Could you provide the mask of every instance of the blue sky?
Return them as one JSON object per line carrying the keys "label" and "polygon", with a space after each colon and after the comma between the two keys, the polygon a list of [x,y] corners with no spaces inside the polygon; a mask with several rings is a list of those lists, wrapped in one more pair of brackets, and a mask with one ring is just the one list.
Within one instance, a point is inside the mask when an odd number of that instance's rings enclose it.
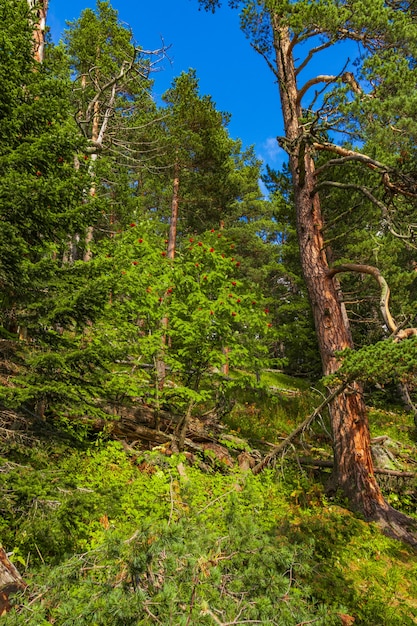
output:
{"label": "blue sky", "polygon": [[[155,82],[155,93],[160,96],[181,72],[192,68],[196,70],[199,81],[201,95],[210,94],[218,110],[230,113],[232,117],[229,126],[230,135],[235,139],[240,138],[244,146],[255,145],[256,155],[273,167],[279,167],[285,159],[285,153],[277,146],[276,137],[282,133],[282,128],[278,90],[273,75],[259,55],[254,52],[239,28],[238,12],[224,6],[214,14],[199,11],[197,0],[112,0],[111,5],[119,12],[119,19],[131,27],[136,42],[146,49],[156,49],[161,47],[162,40],[171,47],[168,53],[171,61],[165,61],[160,71],[153,75]],[[49,0],[48,23],[55,41],[59,40],[68,20],[76,19],[84,8],[95,8],[95,0]]]}

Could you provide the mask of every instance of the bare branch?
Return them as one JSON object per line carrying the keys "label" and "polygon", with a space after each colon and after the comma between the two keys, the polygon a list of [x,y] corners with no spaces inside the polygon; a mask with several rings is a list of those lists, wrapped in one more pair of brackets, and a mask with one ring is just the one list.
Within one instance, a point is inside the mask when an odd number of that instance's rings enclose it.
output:
{"label": "bare branch", "polygon": [[392,334],[395,342],[415,336],[417,336],[417,328],[410,328],[402,330],[395,322],[390,312],[389,307],[390,290],[387,283],[377,267],[361,264],[349,264],[349,263],[333,267],[328,272],[329,279],[339,273],[346,272],[353,272],[371,275],[377,282],[381,288],[380,309],[385,323],[387,327]]}
{"label": "bare branch", "polygon": [[[417,229],[417,225],[413,224],[408,224],[408,233],[406,234],[399,233],[394,229],[389,209],[386,204],[377,198],[375,196],[367,187],[351,183],[342,183],[334,181],[326,180],[317,184],[313,190],[312,195],[318,192],[320,188],[327,187],[331,187],[341,189],[350,189],[359,191],[381,210],[382,215],[386,222],[389,232],[395,237],[401,239],[406,240],[411,247],[415,248],[412,242],[414,238],[414,233],[413,231]],[[385,173],[383,174],[383,180],[385,187],[391,190],[391,185],[387,185],[385,179]],[[375,169],[372,164],[368,164],[371,169]]]}
{"label": "bare branch", "polygon": [[119,83],[121,79],[125,77],[132,69],[136,60],[137,50],[138,49],[134,48],[134,52],[131,60],[127,63],[123,62],[120,70],[118,74],[101,87],[97,83],[96,86],[97,92],[93,99],[90,101],[85,114],[85,121],[89,121],[94,110],[96,103],[99,102],[100,98],[104,92],[111,88]]}
{"label": "bare branch", "polygon": [[261,472],[266,467],[282,452],[288,447],[297,436],[306,430],[328,404],[337,396],[344,391],[348,383],[344,382],[332,391],[327,397],[310,415],[277,446],[262,459],[258,464],[253,467],[252,471],[255,475]]}
{"label": "bare branch", "polygon": [[256,45],[252,43],[251,42],[251,47],[259,54],[263,57],[267,64],[269,68],[276,77],[278,77],[278,73],[275,67],[268,58],[268,56]]}
{"label": "bare branch", "polygon": [[308,54],[305,58],[295,70],[296,76],[303,70],[312,59],[316,53],[326,49],[335,43],[331,40],[330,40],[322,44],[311,49]]}
{"label": "bare branch", "polygon": [[[379,170],[383,177],[382,181],[385,188],[393,194],[399,194],[413,199],[417,198],[417,187],[415,181],[392,168],[362,153],[347,149],[332,143],[325,142],[321,143],[315,142],[312,144],[314,149],[322,151],[327,151],[341,156],[341,159],[333,159],[316,170],[315,174],[318,174],[328,167],[342,164],[348,161],[357,161],[362,163],[373,170]],[[389,174],[395,174],[402,180],[403,185],[393,183],[390,179]],[[412,191],[406,188],[408,186]]]}
{"label": "bare branch", "polygon": [[99,133],[98,132],[97,143],[98,145],[102,145],[105,133],[107,129],[108,123],[113,111],[113,107],[115,99],[116,93],[116,83],[113,83],[112,90],[109,102],[105,112]]}
{"label": "bare branch", "polygon": [[386,281],[380,272],[378,268],[372,266],[361,264],[348,264],[336,266],[329,270],[328,275],[330,279],[338,273],[347,272],[352,272],[371,275],[378,283],[381,289],[380,308],[384,321],[391,333],[396,333],[398,327],[391,315],[389,308],[390,289]]}
{"label": "bare branch", "polygon": [[[372,169],[378,169],[388,173],[389,168],[384,164],[362,153],[347,149],[332,143],[326,142],[321,143],[315,142],[312,144],[314,149],[321,151],[327,151],[345,157],[345,160],[356,160],[362,162]],[[334,160],[333,164],[339,164],[340,160]],[[316,174],[322,170],[322,167],[317,169]]]}
{"label": "bare branch", "polygon": [[[146,79],[152,70],[154,65],[159,62],[165,56],[166,48],[159,49],[152,51],[144,51],[137,47],[132,47],[132,58],[123,62],[118,74],[109,80],[101,87],[94,72],[96,68],[90,68],[90,79],[96,90],[96,93],[89,103],[82,120],[78,114],[77,119],[78,126],[82,126],[89,123],[94,115],[95,106],[106,92],[111,89],[111,99],[118,84],[130,74]],[[156,61],[152,62],[140,69],[137,66],[137,59],[138,53],[151,57],[156,57]],[[84,90],[83,86],[75,90]],[[106,113],[108,105],[106,105]],[[80,80],[83,81],[83,76]]]}
{"label": "bare branch", "polygon": [[[381,468],[374,468],[374,473],[376,474],[389,476],[401,478],[415,478],[416,476],[415,472],[404,471],[396,470],[392,470]],[[309,465],[318,467],[331,468],[333,467],[333,461],[329,460],[317,459],[312,459],[305,457],[299,457],[299,462],[303,465]]]}
{"label": "bare branch", "polygon": [[383,217],[387,217],[388,210],[386,206],[383,202],[379,200],[371,193],[369,189],[364,186],[359,185],[352,183],[342,183],[335,181],[326,180],[322,181],[315,186],[313,193],[316,193],[320,188],[325,187],[330,187],[342,189],[353,189],[359,191],[364,195],[373,203],[380,208],[383,213]]}
{"label": "bare branch", "polygon": [[324,83],[329,84],[337,80],[337,76],[333,75],[319,75],[309,80],[308,80],[298,92],[297,99],[297,104],[299,104],[306,93],[313,85]]}
{"label": "bare branch", "polygon": [[[315,175],[317,176],[324,172],[328,168],[336,166],[343,165],[349,162],[356,161],[363,162],[362,155],[358,155],[354,155],[341,157],[339,158],[331,159],[315,170]],[[379,162],[375,162],[375,169],[377,164]]]}
{"label": "bare branch", "polygon": [[294,34],[288,48],[288,57],[292,54],[296,45],[304,42],[323,33],[319,28],[315,27],[309,29],[304,29],[306,30]]}

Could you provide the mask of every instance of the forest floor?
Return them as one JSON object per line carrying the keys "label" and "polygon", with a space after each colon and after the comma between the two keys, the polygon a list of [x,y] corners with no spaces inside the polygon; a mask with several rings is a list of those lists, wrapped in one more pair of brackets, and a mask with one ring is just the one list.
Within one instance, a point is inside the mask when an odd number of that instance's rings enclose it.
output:
{"label": "forest floor", "polygon": [[[120,442],[102,433],[98,435],[70,428],[24,430],[18,425],[0,431],[0,480],[2,488],[0,540],[28,585],[24,593],[15,595],[13,610],[0,618],[7,625],[56,626],[222,625],[242,624],[287,625],[402,626],[417,624],[417,554],[408,546],[388,538],[350,512],[338,494],[329,497],[325,491],[331,464],[330,436],[325,413],[262,472],[255,476],[249,468],[290,434],[323,399],[321,391],[311,389],[308,383],[276,372],[263,373],[263,390],[242,390],[230,413],[224,417],[212,446],[185,447],[184,452],[174,453],[168,440],[152,446],[136,441]],[[390,504],[412,516],[416,514],[417,492],[416,488],[417,438],[412,416],[389,403],[382,391],[369,409],[374,455],[384,493]]]}

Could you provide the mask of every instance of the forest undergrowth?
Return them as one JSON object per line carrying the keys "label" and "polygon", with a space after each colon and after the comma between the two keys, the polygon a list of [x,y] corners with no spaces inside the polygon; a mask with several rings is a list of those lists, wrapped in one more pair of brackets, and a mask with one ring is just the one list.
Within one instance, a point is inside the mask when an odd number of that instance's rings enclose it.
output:
{"label": "forest undergrowth", "polygon": [[[324,625],[402,626],[417,623],[417,555],[408,546],[383,536],[377,527],[351,514],[338,494],[329,495],[325,489],[331,469],[308,463],[308,459],[325,460],[331,457],[330,439],[325,415],[270,467],[255,477],[250,470],[227,466],[213,454],[173,454],[166,445],[145,451],[102,437],[80,436],[78,443],[58,430],[43,434],[27,433],[2,441],[0,480],[3,492],[0,531],[2,543],[12,551],[11,559],[27,581],[27,590],[14,598],[14,609],[0,619],[8,626],[80,625],[91,626],[242,624],[287,625],[315,624]],[[244,392],[227,418],[221,441],[235,458],[244,451],[261,456],[293,430],[318,403],[321,393],[309,390],[308,384],[278,374],[264,373],[272,392]],[[411,416],[392,407],[381,408],[369,409],[373,438],[386,444],[385,452],[394,469],[410,469],[416,461],[416,435]],[[415,481],[388,475],[380,476],[388,500],[408,514],[415,514]]]}

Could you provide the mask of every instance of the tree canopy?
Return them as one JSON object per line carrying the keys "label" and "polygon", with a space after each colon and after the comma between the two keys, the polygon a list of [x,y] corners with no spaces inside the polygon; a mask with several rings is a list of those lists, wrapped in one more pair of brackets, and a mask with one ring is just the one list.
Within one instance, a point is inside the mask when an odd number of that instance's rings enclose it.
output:
{"label": "tree canopy", "polygon": [[[369,407],[375,407],[383,393],[386,403],[401,398],[416,415],[416,128],[417,23],[413,3],[378,0],[230,0],[229,6],[240,11],[241,27],[277,84],[285,135],[278,139],[289,161],[277,172],[257,158],[254,146],[245,147],[228,129],[231,114],[218,110],[210,94],[203,94],[194,68],[177,76],[161,98],[155,97],[152,77],[167,49],[143,50],[109,1],[99,0],[69,25],[59,46],[48,40],[39,55],[40,20],[43,15],[27,0],[5,0],[0,3],[0,447],[15,449],[8,439],[16,427],[59,437],[123,467],[123,481],[137,481],[137,471],[154,476],[156,493],[165,495],[161,541],[171,536],[170,524],[191,507],[199,516],[224,496],[210,483],[211,502],[196,505],[190,483],[179,496],[195,463],[200,471],[232,475],[227,507],[221,515],[236,524],[229,550],[234,551],[239,534],[244,536],[236,507],[251,508],[258,495],[267,503],[269,495],[253,476],[293,445],[318,418],[322,424],[311,431],[308,453],[319,451],[326,458],[304,460],[291,467],[290,498],[314,498],[313,489],[306,496],[300,464],[315,461],[315,467],[333,467],[326,497],[340,498],[367,521],[376,521],[390,535],[416,546],[415,519],[410,515],[410,501],[399,512],[376,478],[405,472],[375,466]],[[242,614],[250,622],[273,617],[269,598],[263,609],[244,604],[246,582],[237,609],[235,591],[226,592],[232,603],[221,615],[237,623]],[[82,539],[45,539],[35,527],[50,557],[60,562],[59,550],[82,548]],[[138,522],[137,512],[119,498],[120,484],[113,502],[99,519],[107,532],[116,503]],[[21,497],[23,512],[28,499],[19,477],[16,493],[4,505],[9,525]],[[220,544],[205,565],[199,559],[199,576],[209,578],[215,563],[226,558]],[[161,567],[163,552],[152,553],[153,530],[145,530],[146,558]],[[291,596],[295,561],[285,548],[278,567],[291,560],[289,589],[286,592],[279,577],[283,600]],[[321,621],[323,610],[299,610],[295,619]],[[339,72],[326,72],[326,59],[336,51],[341,56]],[[195,600],[200,616],[215,616],[206,601]],[[142,574],[123,574],[136,594]],[[150,573],[145,586],[150,598],[160,597]],[[222,3],[216,0],[199,0],[198,5],[214,12]],[[245,554],[262,549],[250,532]],[[5,570],[14,575],[0,551],[0,583]],[[275,383],[298,376],[295,390]],[[313,59],[321,58],[323,73],[312,74]],[[85,544],[93,548],[96,535],[86,531]],[[61,535],[65,516],[52,516]],[[275,509],[266,525],[268,534],[274,531]],[[324,397],[303,392],[312,383]],[[16,443],[16,468],[25,455]],[[130,479],[124,463],[133,463],[135,478]],[[160,623],[146,602],[147,616]],[[186,624],[194,611],[195,588]],[[267,487],[278,507],[275,487]],[[260,565],[254,558],[251,577]],[[277,428],[273,416],[282,410]],[[22,551],[29,541],[20,537]]]}

